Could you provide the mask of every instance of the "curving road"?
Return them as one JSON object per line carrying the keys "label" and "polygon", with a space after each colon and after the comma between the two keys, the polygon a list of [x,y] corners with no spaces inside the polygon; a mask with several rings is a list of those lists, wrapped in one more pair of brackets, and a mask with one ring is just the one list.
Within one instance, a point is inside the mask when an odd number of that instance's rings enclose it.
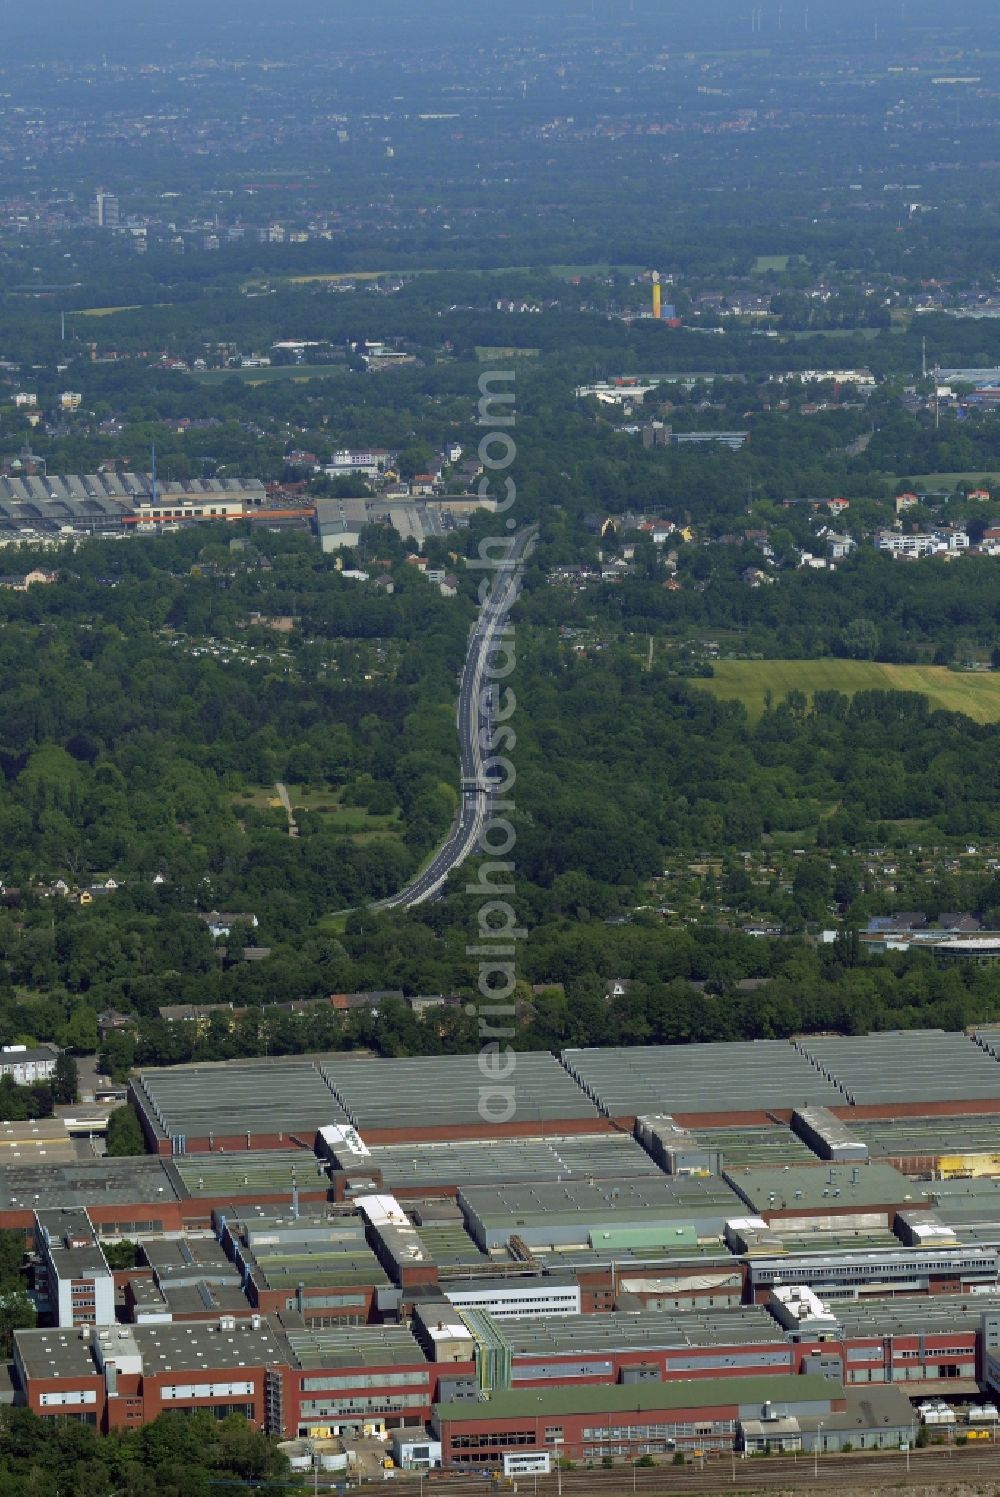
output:
{"label": "curving road", "polygon": [[440,891],[452,870],[460,865],[474,849],[489,811],[490,789],[484,776],[481,737],[487,735],[492,723],[487,715],[480,716],[480,695],[489,657],[519,592],[521,564],[533,545],[538,529],[533,526],[512,535],[506,557],[496,570],[490,594],[482,606],[472,633],[461,677],[457,714],[462,780],[462,804],[450,836],[427,867],[403,890],[375,904],[374,908],[406,908],[430,900]]}

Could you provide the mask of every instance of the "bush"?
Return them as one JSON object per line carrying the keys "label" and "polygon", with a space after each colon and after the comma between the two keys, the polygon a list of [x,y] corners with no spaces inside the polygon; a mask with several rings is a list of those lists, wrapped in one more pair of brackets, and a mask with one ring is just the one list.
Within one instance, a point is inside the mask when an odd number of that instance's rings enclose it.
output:
{"label": "bush", "polygon": [[136,1115],[130,1106],[124,1105],[113,1110],[109,1116],[107,1136],[107,1152],[109,1156],[121,1156],[140,1155],[145,1153],[145,1141]]}
{"label": "bush", "polygon": [[676,1451],[673,1456],[672,1463],[675,1466],[682,1466],[686,1464],[686,1459],[682,1451]]}

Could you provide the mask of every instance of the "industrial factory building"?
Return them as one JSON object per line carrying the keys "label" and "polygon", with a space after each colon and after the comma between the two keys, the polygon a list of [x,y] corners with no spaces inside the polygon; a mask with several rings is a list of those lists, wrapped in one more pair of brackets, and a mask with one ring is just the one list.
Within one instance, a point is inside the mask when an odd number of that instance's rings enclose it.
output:
{"label": "industrial factory building", "polygon": [[79,535],[123,533],[194,520],[234,520],[267,507],[264,482],[254,479],[161,480],[150,473],[104,471],[94,474],[39,474],[0,478],[0,536],[15,540],[70,538]]}
{"label": "industrial factory building", "polygon": [[[982,1034],[889,1035],[515,1055],[518,1105],[512,1117],[483,1106],[484,1075],[475,1055],[378,1059],[342,1053],[144,1069],[129,1088],[151,1152],[141,1159],[0,1159],[0,1226],[20,1230],[34,1259],[41,1328],[16,1332],[12,1395],[42,1415],[78,1418],[107,1430],[152,1419],[165,1407],[241,1413],[274,1435],[347,1438],[374,1433],[461,1468],[529,1470],[560,1455],[586,1463],[695,1451],[833,1450],[909,1444],[927,1407],[957,1424],[986,1417],[1000,1388],[1000,1148],[993,1144],[1000,1101],[1000,1041]],[[112,1271],[104,1249],[126,1237],[138,1245],[137,1266]]]}

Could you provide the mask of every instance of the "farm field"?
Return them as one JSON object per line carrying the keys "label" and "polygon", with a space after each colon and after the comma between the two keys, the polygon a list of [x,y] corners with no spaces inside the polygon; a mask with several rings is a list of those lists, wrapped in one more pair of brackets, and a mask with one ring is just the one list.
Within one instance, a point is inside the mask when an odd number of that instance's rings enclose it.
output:
{"label": "farm field", "polygon": [[900,665],[834,659],[788,660],[719,661],[714,664],[715,678],[691,683],[708,690],[722,700],[742,700],[753,722],[763,713],[766,692],[770,691],[775,704],[795,689],[811,697],[816,690],[835,690],[850,696],[863,690],[916,691],[928,696],[932,709],[961,712],[979,723],[1000,722],[1000,674],[955,673],[942,666]]}

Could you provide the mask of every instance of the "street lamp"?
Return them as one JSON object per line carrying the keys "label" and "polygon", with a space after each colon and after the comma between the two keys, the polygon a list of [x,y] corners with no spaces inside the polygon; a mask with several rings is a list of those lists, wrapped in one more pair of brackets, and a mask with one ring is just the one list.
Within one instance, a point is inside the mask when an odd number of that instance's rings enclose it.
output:
{"label": "street lamp", "polygon": [[814,1447],[814,1477],[818,1477],[818,1461],[820,1446],[822,1438],[823,1422],[821,1419],[818,1423],[816,1441]]}
{"label": "street lamp", "polygon": [[555,1452],[557,1475],[557,1497],[562,1497],[562,1472],[560,1456],[560,1447],[564,1444],[562,1436],[555,1436],[552,1442]]}

